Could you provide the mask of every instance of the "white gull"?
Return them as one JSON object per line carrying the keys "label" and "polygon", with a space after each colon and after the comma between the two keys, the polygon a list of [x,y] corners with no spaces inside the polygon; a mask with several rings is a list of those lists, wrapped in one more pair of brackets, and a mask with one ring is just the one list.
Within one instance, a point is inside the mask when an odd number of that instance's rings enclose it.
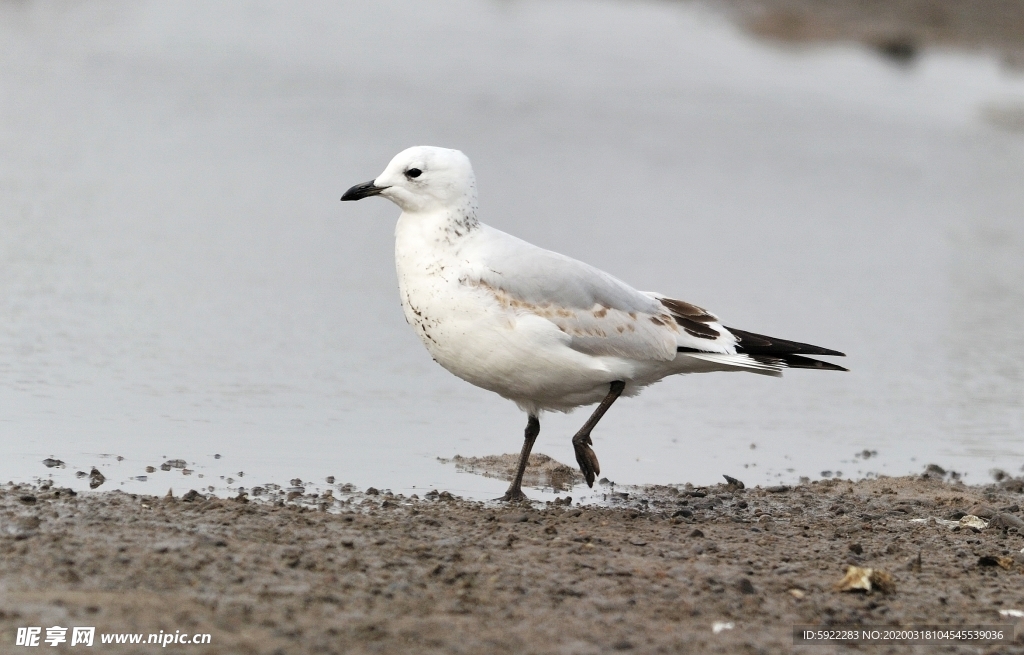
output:
{"label": "white gull", "polygon": [[396,264],[403,312],[436,362],[456,376],[510,400],[529,415],[517,471],[504,500],[524,499],[521,484],[528,458],[540,428],[539,417],[544,410],[568,412],[579,406],[601,403],[572,440],[581,471],[590,487],[601,470],[592,447],[591,431],[619,395],[634,396],[645,387],[669,375],[721,371],[744,371],[780,377],[782,368],[846,369],[805,355],[844,355],[836,351],[725,327],[714,314],[692,304],[651,292],[642,292],[593,266],[536,246],[479,222],[475,177],[468,158],[461,151],[421,145],[399,152],[376,179],[350,188],[341,199],[346,202],[380,194],[402,208],[396,229]]}

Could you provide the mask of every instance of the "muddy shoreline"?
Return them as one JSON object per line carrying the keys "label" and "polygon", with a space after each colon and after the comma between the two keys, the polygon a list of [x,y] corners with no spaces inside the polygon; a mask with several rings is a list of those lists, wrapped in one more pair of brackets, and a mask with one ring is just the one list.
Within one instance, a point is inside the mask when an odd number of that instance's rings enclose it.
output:
{"label": "muddy shoreline", "polygon": [[[98,633],[178,631],[212,634],[209,646],[102,646],[94,652],[237,653],[767,653],[792,651],[794,625],[1015,625],[1016,642],[993,645],[857,646],[872,652],[1024,653],[1024,620],[1011,612],[1024,609],[1024,480],[1010,478],[984,486],[968,486],[934,474],[858,481],[824,480],[792,487],[740,489],[736,484],[615,489],[610,507],[549,503],[510,506],[466,501],[442,492],[415,499],[363,491],[265,501],[229,500],[195,494],[164,498],[111,492],[73,493],[68,490],[8,484],[0,489],[0,637],[3,652],[33,652],[13,645],[18,626],[95,626]],[[843,592],[835,587],[852,565],[890,575],[892,588]],[[836,652],[836,645],[798,646],[803,652]],[[981,516],[981,529],[960,523],[964,514]],[[52,652],[78,652],[64,643]]]}

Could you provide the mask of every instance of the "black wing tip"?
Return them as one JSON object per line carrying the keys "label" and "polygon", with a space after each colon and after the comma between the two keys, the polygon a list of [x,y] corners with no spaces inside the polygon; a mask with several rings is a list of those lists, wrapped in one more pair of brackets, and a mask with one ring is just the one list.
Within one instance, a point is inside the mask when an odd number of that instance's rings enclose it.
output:
{"label": "black wing tip", "polygon": [[805,343],[786,340],[737,329],[726,326],[727,330],[737,338],[737,352],[741,353],[780,356],[793,355],[839,356],[844,357],[846,353]]}
{"label": "black wing tip", "polygon": [[[795,354],[769,354],[771,355],[745,353],[753,359],[769,365],[794,368],[850,372],[847,368],[834,364]],[[683,353],[707,353],[710,351],[703,351],[695,348],[679,346],[676,352]],[[841,357],[845,355],[838,353]]]}
{"label": "black wing tip", "polygon": [[812,354],[818,356],[831,356],[844,357],[848,356],[844,353],[839,351],[823,348],[819,348],[813,352],[809,351],[801,351],[801,354]]}
{"label": "black wing tip", "polygon": [[816,352],[811,354],[820,355],[831,356],[846,357],[846,354],[842,352],[825,348],[821,348],[821,352]]}
{"label": "black wing tip", "polygon": [[849,369],[832,363],[798,355],[784,355],[779,357],[785,362],[787,368],[798,369],[831,370],[836,371],[849,372]]}

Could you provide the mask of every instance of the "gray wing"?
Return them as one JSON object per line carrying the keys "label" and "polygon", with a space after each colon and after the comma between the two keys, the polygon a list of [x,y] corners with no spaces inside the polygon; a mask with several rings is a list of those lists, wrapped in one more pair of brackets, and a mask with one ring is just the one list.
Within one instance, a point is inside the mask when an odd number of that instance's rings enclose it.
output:
{"label": "gray wing", "polygon": [[723,329],[720,339],[700,338],[687,333],[673,317],[675,313],[657,295],[643,292],[592,266],[557,253],[539,248],[512,236],[486,226],[481,226],[482,231],[471,247],[474,251],[467,260],[480,263],[466,282],[478,285],[494,295],[497,301],[513,313],[530,313],[549,320],[568,336],[570,347],[587,354],[621,356],[635,359],[672,361],[680,346],[698,348],[703,351],[724,353],[733,352],[734,339]]}

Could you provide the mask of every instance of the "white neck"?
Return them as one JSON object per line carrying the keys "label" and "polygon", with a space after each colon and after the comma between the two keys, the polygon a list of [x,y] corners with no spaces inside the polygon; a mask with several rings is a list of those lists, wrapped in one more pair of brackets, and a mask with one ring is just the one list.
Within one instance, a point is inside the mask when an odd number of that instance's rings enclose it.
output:
{"label": "white neck", "polygon": [[419,250],[437,247],[452,247],[464,237],[479,228],[475,198],[467,198],[465,202],[453,207],[433,211],[415,212],[403,212],[399,218],[396,228],[396,246],[403,250]]}

